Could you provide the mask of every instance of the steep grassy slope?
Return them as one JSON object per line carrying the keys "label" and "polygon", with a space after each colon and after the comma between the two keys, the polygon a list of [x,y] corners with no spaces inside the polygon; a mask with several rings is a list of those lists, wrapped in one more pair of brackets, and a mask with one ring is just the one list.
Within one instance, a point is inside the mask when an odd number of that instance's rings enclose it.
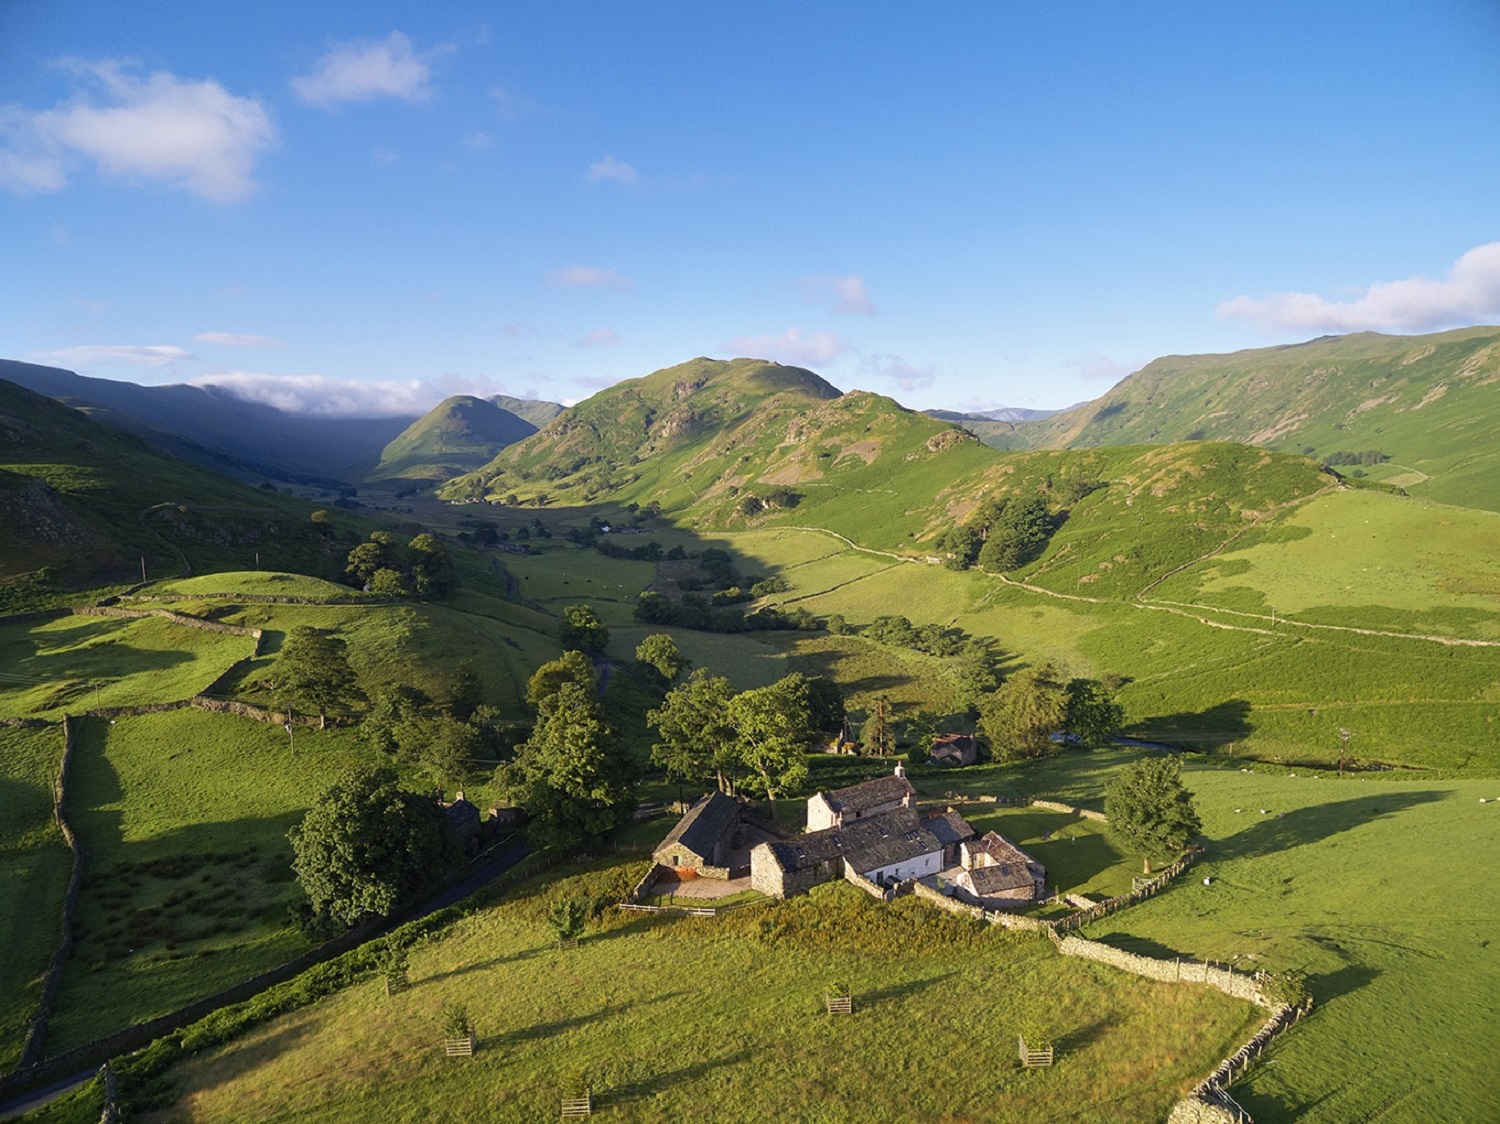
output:
{"label": "steep grassy slope", "polygon": [[[0,583],[11,582],[46,568],[52,585],[96,583],[139,575],[143,557],[152,576],[233,562],[250,566],[259,552],[267,564],[314,572],[336,572],[346,549],[333,525],[313,525],[310,505],[265,489],[255,489],[161,453],[140,438],[89,419],[77,410],[0,380]],[[5,586],[0,584],[0,604],[6,600]]]}
{"label": "steep grassy slope", "polygon": [[521,418],[539,429],[548,424],[565,409],[561,404],[549,401],[517,398],[507,395],[498,394],[487,397],[488,402]]}
{"label": "steep grassy slope", "polygon": [[382,450],[378,464],[365,475],[368,480],[403,478],[418,480],[442,480],[476,469],[489,462],[501,449],[536,432],[538,427],[490,401],[466,395],[449,397],[412,424]]}
{"label": "steep grassy slope", "polygon": [[1015,424],[1008,433],[986,433],[986,440],[1001,448],[1051,448],[1208,439],[1238,441],[1286,451],[1312,451],[1322,459],[1337,453],[1383,453],[1391,460],[1363,468],[1370,476],[1442,502],[1500,510],[1500,327],[1480,327],[1411,338],[1367,333],[1317,339],[1304,344],[1217,355],[1164,357],[1122,381],[1101,398],[1041,421]]}

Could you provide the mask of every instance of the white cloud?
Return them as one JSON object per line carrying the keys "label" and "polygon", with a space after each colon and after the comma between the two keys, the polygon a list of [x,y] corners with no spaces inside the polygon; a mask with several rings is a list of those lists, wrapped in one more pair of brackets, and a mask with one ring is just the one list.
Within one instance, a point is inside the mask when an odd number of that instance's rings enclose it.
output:
{"label": "white cloud", "polygon": [[601,346],[613,346],[622,342],[622,337],[616,330],[605,328],[591,330],[575,341],[575,346],[582,348]]}
{"label": "white cloud", "polygon": [[516,120],[529,114],[535,107],[532,100],[501,87],[494,87],[489,90],[489,94],[496,104],[496,111],[501,120]]}
{"label": "white cloud", "polygon": [[1372,284],[1353,301],[1331,301],[1312,293],[1274,293],[1260,300],[1242,295],[1218,306],[1219,317],[1248,319],[1266,331],[1343,332],[1367,330],[1386,331],[1423,331],[1500,320],[1500,241],[1474,247],[1457,260],[1446,279],[1436,280],[1422,277]]}
{"label": "white cloud", "polygon": [[461,140],[463,146],[473,152],[482,152],[491,149],[496,141],[492,134],[482,131],[475,131],[465,135]]}
{"label": "white cloud", "polygon": [[107,178],[167,184],[219,203],[239,202],[253,193],[255,161],[278,144],[277,133],[265,108],[254,98],[235,96],[214,80],[190,81],[161,70],[142,77],[115,60],[88,64],[74,61],[64,64],[79,82],[71,100],[33,113],[10,105],[0,111],[0,185],[18,194],[58,191],[67,183],[70,167],[81,159],[91,161]]}
{"label": "white cloud", "polygon": [[889,381],[902,390],[907,392],[933,386],[938,373],[934,366],[914,364],[897,355],[881,354],[864,357],[861,363],[862,372]]}
{"label": "white cloud", "polygon": [[777,336],[740,336],[730,341],[727,347],[737,354],[770,359],[800,366],[830,363],[848,350],[847,344],[834,334],[825,332],[805,333],[799,328],[793,327]]}
{"label": "white cloud", "polygon": [[[483,376],[444,375],[419,379],[362,381],[315,375],[276,375],[235,370],[216,372],[191,379],[189,385],[215,387],[234,396],[288,412],[334,417],[381,417],[421,415],[450,395],[467,394],[482,397],[498,393],[516,393],[505,385]],[[516,396],[531,398],[539,397],[530,387]]]}
{"label": "white cloud", "polygon": [[865,280],[859,275],[852,274],[841,277],[815,276],[801,279],[798,283],[804,299],[810,303],[828,306],[831,312],[844,314],[874,316],[877,310],[869,298]]}
{"label": "white cloud", "polygon": [[220,346],[242,348],[263,348],[284,346],[285,340],[275,337],[211,331],[197,334],[194,338],[194,342],[205,343]]}
{"label": "white cloud", "polygon": [[1079,377],[1086,380],[1106,380],[1113,383],[1138,370],[1144,365],[1139,362],[1131,363],[1119,362],[1101,353],[1068,360],[1067,365],[1076,371]]}
{"label": "white cloud", "polygon": [[152,367],[161,367],[176,362],[197,358],[183,348],[167,345],[84,345],[36,353],[32,357],[50,364],[86,367],[114,364],[125,364]]}
{"label": "white cloud", "polygon": [[629,164],[619,160],[607,154],[604,158],[590,165],[587,176],[589,182],[612,182],[627,186],[637,183],[640,178],[638,171]]}
{"label": "white cloud", "polygon": [[431,70],[426,58],[416,54],[408,37],[399,31],[393,31],[385,39],[376,41],[364,40],[337,44],[319,59],[310,73],[289,79],[290,87],[303,102],[328,110],[345,103],[368,102],[388,98],[420,103],[430,100],[433,92],[430,84]]}
{"label": "white cloud", "polygon": [[569,288],[600,288],[626,292],[634,286],[630,278],[611,268],[580,265],[570,265],[553,271],[548,278],[553,285]]}

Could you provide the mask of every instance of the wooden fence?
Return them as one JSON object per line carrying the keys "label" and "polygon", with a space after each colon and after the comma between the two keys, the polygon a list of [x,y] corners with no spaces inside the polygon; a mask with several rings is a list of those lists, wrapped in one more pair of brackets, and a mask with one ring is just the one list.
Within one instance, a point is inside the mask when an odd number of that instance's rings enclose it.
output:
{"label": "wooden fence", "polygon": [[1024,1067],[1051,1067],[1054,1063],[1054,1047],[1050,1044],[1044,1047],[1029,1047],[1023,1035],[1018,1037],[1018,1044],[1019,1060]]}
{"label": "wooden fence", "polygon": [[576,1117],[591,1116],[593,1108],[592,1088],[588,1087],[581,1096],[560,1098],[561,1117]]}

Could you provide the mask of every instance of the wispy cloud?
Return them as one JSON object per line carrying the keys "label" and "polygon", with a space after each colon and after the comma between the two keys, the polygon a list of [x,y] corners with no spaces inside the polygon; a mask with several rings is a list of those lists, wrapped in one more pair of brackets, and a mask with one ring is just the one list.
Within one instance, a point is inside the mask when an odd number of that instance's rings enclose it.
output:
{"label": "wispy cloud", "polygon": [[244,348],[271,348],[285,346],[285,341],[276,337],[211,331],[197,334],[193,337],[195,342],[227,347]]}
{"label": "wispy cloud", "polygon": [[553,271],[549,276],[550,282],[554,285],[567,288],[599,288],[620,291],[628,291],[634,286],[631,279],[612,268],[583,265],[570,265]]}
{"label": "wispy cloud", "polygon": [[257,99],[233,95],[215,80],[185,80],[163,70],[141,76],[124,63],[110,60],[88,63],[70,59],[61,64],[76,80],[72,98],[46,110],[28,111],[16,106],[0,107],[0,185],[17,194],[51,193],[65,187],[74,164],[90,161],[106,179],[164,184],[221,204],[242,201],[255,191],[255,162],[278,144],[277,132],[264,106]]}
{"label": "wispy cloud", "polygon": [[865,357],[860,364],[863,373],[892,383],[901,390],[907,392],[932,386],[939,372],[932,366],[912,363],[900,356],[889,354],[878,354]]}
{"label": "wispy cloud", "polygon": [[[234,396],[288,412],[335,417],[384,417],[421,415],[447,397],[457,394],[471,394],[479,397],[509,392],[505,385],[484,377],[440,376],[420,379],[359,381],[318,375],[276,375],[235,370],[214,372],[188,380],[190,385],[218,388]],[[537,397],[533,388],[520,393],[520,397]]]}
{"label": "wispy cloud", "polygon": [[493,135],[483,131],[474,131],[465,135],[461,140],[462,145],[469,150],[475,152],[484,152],[494,147],[495,139]]}
{"label": "wispy cloud", "polygon": [[640,178],[639,172],[632,165],[618,160],[610,154],[590,165],[586,178],[591,182],[611,182],[628,186],[637,183]]}
{"label": "wispy cloud", "polygon": [[1247,319],[1266,331],[1341,332],[1366,330],[1389,331],[1423,331],[1500,320],[1500,241],[1474,247],[1457,260],[1446,279],[1438,280],[1422,277],[1372,284],[1353,300],[1331,301],[1312,293],[1275,293],[1259,299],[1241,295],[1218,306],[1219,317]]}
{"label": "wispy cloud", "polygon": [[393,31],[383,40],[362,40],[336,44],[320,58],[309,73],[291,78],[288,85],[304,103],[330,110],[342,104],[369,102],[388,98],[414,103],[428,102],[432,97],[430,56],[418,55],[406,34]]}
{"label": "wispy cloud", "polygon": [[575,341],[575,346],[582,348],[605,346],[613,346],[622,342],[622,337],[617,331],[607,328],[597,328],[589,331]]}
{"label": "wispy cloud", "polygon": [[1102,354],[1095,354],[1069,360],[1066,364],[1075,371],[1080,378],[1087,380],[1106,380],[1113,383],[1138,370],[1144,365],[1139,362],[1121,362]]}
{"label": "wispy cloud", "polygon": [[497,115],[503,120],[515,120],[531,114],[536,104],[529,98],[502,87],[494,87],[489,90],[489,95],[495,103]]}
{"label": "wispy cloud", "polygon": [[193,354],[179,347],[168,345],[84,345],[35,353],[31,357],[46,363],[74,367],[89,367],[124,364],[157,368],[173,363],[195,359]]}
{"label": "wispy cloud", "polygon": [[829,363],[848,351],[848,345],[836,335],[826,332],[805,333],[799,328],[793,327],[776,336],[740,336],[731,340],[727,347],[737,354],[770,359],[800,366]]}
{"label": "wispy cloud", "polygon": [[877,310],[870,300],[864,278],[854,273],[841,277],[831,277],[821,276],[805,278],[797,283],[808,303],[827,305],[830,311],[841,314],[873,316]]}

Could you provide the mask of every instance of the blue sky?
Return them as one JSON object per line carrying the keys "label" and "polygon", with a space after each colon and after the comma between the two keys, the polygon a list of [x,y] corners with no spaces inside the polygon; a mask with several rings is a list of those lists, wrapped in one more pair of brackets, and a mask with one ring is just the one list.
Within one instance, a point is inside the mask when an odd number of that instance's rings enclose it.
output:
{"label": "blue sky", "polygon": [[611,383],[697,356],[757,355],[811,367],[839,386],[885,392],[914,407],[1061,406],[1096,396],[1124,374],[1161,354],[1235,350],[1361,328],[1408,333],[1500,320],[1500,4],[1492,0],[1211,3],[989,3],[291,4],[0,0],[0,354],[143,383],[214,382],[277,404],[336,412],[403,412],[461,390],[573,401]]}

